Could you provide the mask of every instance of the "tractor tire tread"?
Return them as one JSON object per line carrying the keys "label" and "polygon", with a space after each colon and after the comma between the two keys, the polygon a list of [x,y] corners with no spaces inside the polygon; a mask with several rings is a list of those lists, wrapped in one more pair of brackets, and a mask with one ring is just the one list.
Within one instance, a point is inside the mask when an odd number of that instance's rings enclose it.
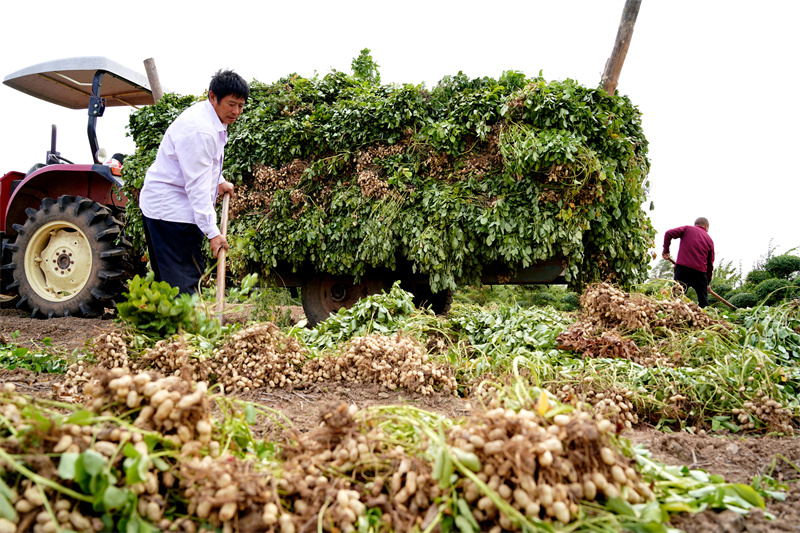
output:
{"label": "tractor tire tread", "polygon": [[[61,195],[56,201],[51,198],[44,199],[39,210],[27,209],[28,220],[19,227],[10,262],[3,267],[12,269],[13,281],[10,285],[20,296],[16,307],[31,310],[31,317],[80,316],[100,316],[104,307],[114,306],[110,302],[119,297],[125,289],[126,269],[129,241],[117,238],[122,234],[122,223],[113,216],[110,209],[82,196]],[[85,253],[91,254],[90,270],[86,272],[85,282],[80,288],[65,297],[60,294],[54,298],[50,287],[46,293],[44,282],[32,282],[27,279],[26,269],[37,272],[26,260],[26,248],[33,239],[38,242],[37,231],[51,222],[62,222],[80,230],[88,241],[89,247]],[[50,209],[55,204],[59,209]]]}

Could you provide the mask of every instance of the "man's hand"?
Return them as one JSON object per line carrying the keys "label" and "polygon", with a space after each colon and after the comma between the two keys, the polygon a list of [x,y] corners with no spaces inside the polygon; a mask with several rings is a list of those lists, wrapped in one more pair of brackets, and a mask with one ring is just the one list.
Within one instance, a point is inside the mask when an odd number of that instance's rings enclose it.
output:
{"label": "man's hand", "polygon": [[230,193],[232,197],[234,191],[234,187],[232,183],[225,181],[220,183],[218,187],[218,194],[221,198],[225,193]]}
{"label": "man's hand", "polygon": [[210,245],[211,251],[214,257],[217,258],[220,250],[223,249],[226,251],[229,249],[229,245],[225,237],[218,235],[211,239],[210,240]]}
{"label": "man's hand", "polygon": [[665,252],[663,253],[662,254],[662,258],[669,261],[671,258],[670,254],[666,252]]}

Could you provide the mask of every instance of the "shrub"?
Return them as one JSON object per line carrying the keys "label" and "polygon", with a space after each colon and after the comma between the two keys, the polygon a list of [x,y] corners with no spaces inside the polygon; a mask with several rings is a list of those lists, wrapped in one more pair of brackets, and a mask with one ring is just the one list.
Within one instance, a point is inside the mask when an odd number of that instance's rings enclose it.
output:
{"label": "shrub", "polygon": [[793,272],[800,271],[800,257],[786,254],[774,257],[768,260],[764,266],[764,270],[768,272],[773,276],[779,278],[788,278]]}
{"label": "shrub", "polygon": [[763,270],[757,269],[759,270],[754,270],[748,273],[746,277],[746,283],[755,286],[766,280],[774,277],[769,271]]}
{"label": "shrub", "polygon": [[538,292],[531,293],[529,298],[530,306],[535,307],[544,307],[550,305],[550,306],[554,305],[557,301],[556,296],[550,291],[536,291]]}
{"label": "shrub", "polygon": [[756,286],[754,292],[759,301],[769,305],[776,303],[784,299],[789,295],[792,284],[789,280],[776,278],[772,278],[763,281]]}
{"label": "shrub", "polygon": [[710,285],[711,289],[718,294],[724,298],[731,294],[734,289],[733,284],[728,282],[725,280],[718,281],[714,280]]}
{"label": "shrub", "polygon": [[729,299],[730,303],[736,307],[741,308],[753,307],[757,305],[759,301],[755,294],[750,291],[743,291],[735,294]]}
{"label": "shrub", "polygon": [[562,299],[562,305],[564,309],[569,311],[579,309],[579,295],[574,292],[568,292]]}

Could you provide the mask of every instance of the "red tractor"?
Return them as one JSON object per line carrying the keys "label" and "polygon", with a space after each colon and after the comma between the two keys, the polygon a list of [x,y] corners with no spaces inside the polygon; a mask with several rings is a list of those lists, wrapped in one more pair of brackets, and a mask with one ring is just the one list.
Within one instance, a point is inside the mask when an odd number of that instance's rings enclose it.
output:
{"label": "red tractor", "polygon": [[44,162],[35,164],[26,172],[8,172],[0,178],[0,265],[0,300],[29,311],[32,317],[79,316],[98,316],[120,295],[133,270],[131,245],[123,233],[126,198],[121,189],[121,156],[117,156],[107,165],[105,152],[99,149],[96,132],[96,122],[107,106],[136,106],[152,104],[153,100],[147,77],[102,57],[81,57],[41,63],[5,76],[3,83],[26,94],[72,109],[88,108],[88,134],[93,164],[75,164],[61,156],[56,147],[56,126],[52,126],[51,145]]}

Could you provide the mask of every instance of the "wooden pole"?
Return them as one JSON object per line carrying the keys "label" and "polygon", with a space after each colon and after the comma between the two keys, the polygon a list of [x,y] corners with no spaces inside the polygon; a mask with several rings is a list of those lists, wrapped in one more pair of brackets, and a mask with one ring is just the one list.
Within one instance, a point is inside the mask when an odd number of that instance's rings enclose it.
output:
{"label": "wooden pole", "polygon": [[158,75],[154,59],[149,57],[148,59],[144,60],[144,64],[154,102],[157,103],[163,95],[163,92]]}
{"label": "wooden pole", "polygon": [[[216,312],[219,318],[223,312],[225,291],[226,259],[226,252],[223,248],[218,252],[217,277],[216,308]],[[220,229],[222,237],[227,238],[228,212],[230,197],[229,193],[223,194],[222,206],[221,225]]]}
{"label": "wooden pole", "polygon": [[641,0],[626,0],[623,12],[611,57],[607,60],[604,72],[602,78],[603,89],[609,95],[613,95],[616,89],[623,64],[631,41],[636,20],[641,2]]}

